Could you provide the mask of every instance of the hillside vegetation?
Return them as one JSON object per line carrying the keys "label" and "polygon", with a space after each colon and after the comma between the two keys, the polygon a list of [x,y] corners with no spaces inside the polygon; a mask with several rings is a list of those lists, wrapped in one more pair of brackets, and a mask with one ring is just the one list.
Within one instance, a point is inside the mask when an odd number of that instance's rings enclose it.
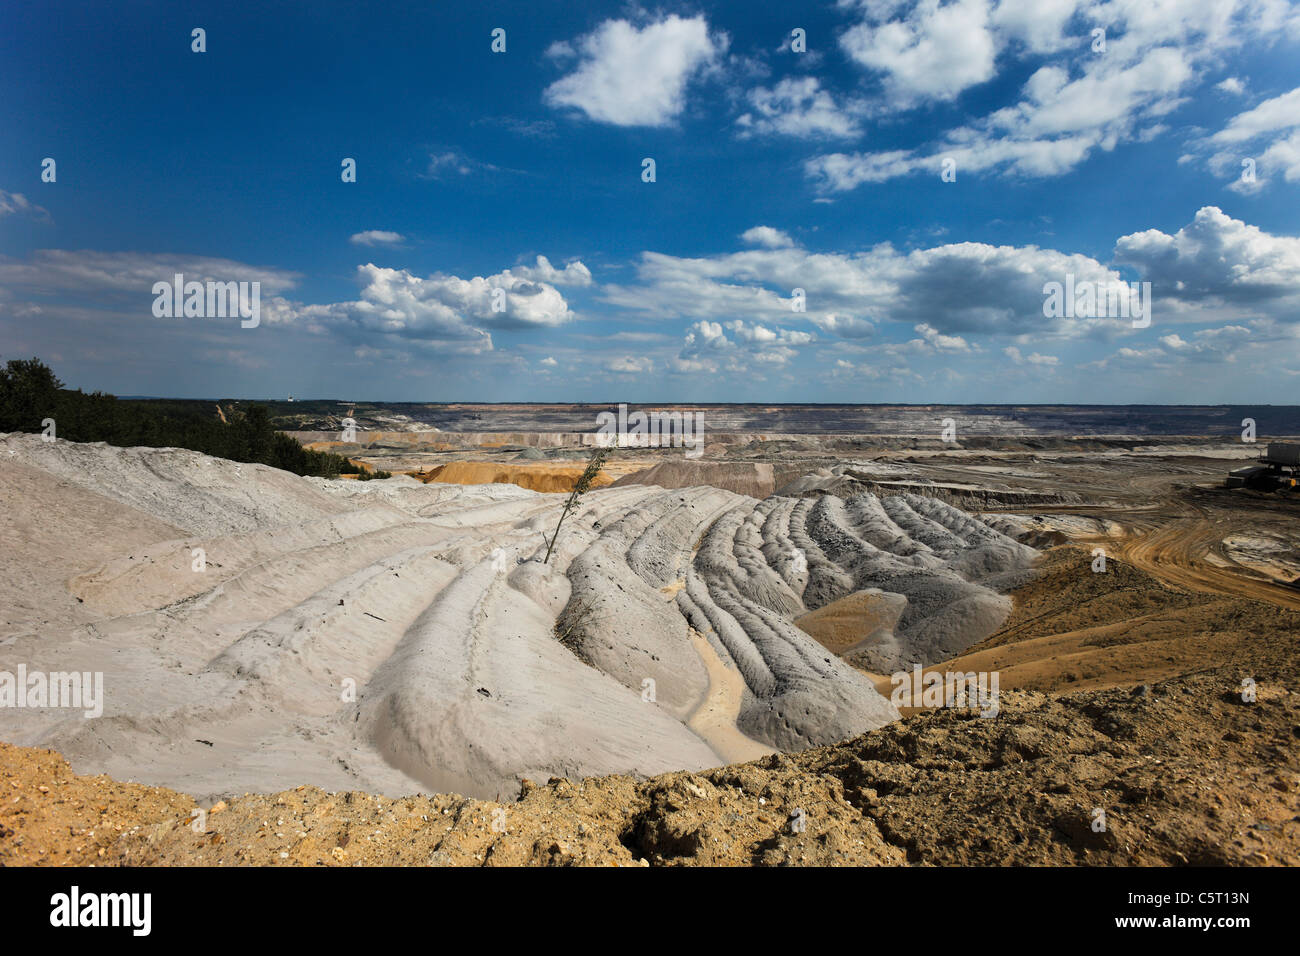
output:
{"label": "hillside vegetation", "polygon": [[264,464],[300,475],[327,477],[364,472],[340,455],[306,449],[295,439],[275,429],[266,407],[256,403],[241,411],[229,411],[224,422],[213,406],[192,401],[124,400],[103,392],[86,393],[66,388],[53,371],[38,358],[10,360],[0,369],[0,432],[43,433],[51,419],[56,438],[79,442],[101,442],[120,447],[174,447],[192,450],[232,461]]}

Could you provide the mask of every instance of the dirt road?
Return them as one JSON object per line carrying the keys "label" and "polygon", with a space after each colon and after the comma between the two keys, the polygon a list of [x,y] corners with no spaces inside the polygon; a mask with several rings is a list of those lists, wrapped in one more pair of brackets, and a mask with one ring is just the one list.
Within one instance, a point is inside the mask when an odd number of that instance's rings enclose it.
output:
{"label": "dirt road", "polygon": [[1188,591],[1240,597],[1291,609],[1300,609],[1300,589],[1279,582],[1236,561],[1224,546],[1224,537],[1250,528],[1261,533],[1281,533],[1300,541],[1300,502],[1276,496],[1236,496],[1220,489],[1177,487],[1170,489],[1167,482],[1160,486],[1150,483],[1134,492],[1150,492],[1144,501],[1138,494],[1118,507],[1096,505],[1020,507],[1006,510],[1029,514],[1068,514],[1114,522],[1124,530],[1119,534],[1073,537],[1075,545],[1104,548],[1108,557],[1127,562],[1171,586]]}
{"label": "dirt road", "polygon": [[[1120,538],[1098,539],[1097,545],[1106,548],[1108,554],[1131,563],[1170,585],[1190,590],[1248,598],[1292,609],[1300,609],[1300,590],[1267,579],[1238,563],[1225,553],[1221,539],[1230,531],[1226,518],[1187,517],[1147,531],[1142,531]],[[1219,566],[1206,560],[1211,553],[1227,566]]]}

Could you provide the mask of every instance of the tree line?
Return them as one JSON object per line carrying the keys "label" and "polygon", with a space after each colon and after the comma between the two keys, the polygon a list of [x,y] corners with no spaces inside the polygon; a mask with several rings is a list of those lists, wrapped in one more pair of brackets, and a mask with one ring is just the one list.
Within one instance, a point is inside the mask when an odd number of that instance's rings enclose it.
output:
{"label": "tree line", "polygon": [[341,455],[305,449],[295,438],[274,429],[266,406],[254,404],[241,411],[226,412],[226,421],[202,413],[191,403],[156,401],[124,401],[111,394],[68,389],[45,363],[36,358],[9,360],[0,370],[0,432],[47,432],[46,420],[52,419],[56,438],[79,442],[104,442],[113,446],[179,447],[238,462],[260,463],[302,475],[329,477],[350,474],[369,477],[389,477],[385,472],[368,473]]}

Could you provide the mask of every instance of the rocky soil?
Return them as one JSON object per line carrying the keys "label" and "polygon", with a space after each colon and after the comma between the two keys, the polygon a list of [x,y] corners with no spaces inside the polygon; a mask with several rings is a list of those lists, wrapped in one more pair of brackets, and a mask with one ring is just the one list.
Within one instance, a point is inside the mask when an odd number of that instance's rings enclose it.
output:
{"label": "rocky soil", "polygon": [[1142,865],[1298,865],[1300,859],[1300,699],[1293,689],[1295,658],[1256,672],[1257,702],[1242,703],[1239,669],[1231,668],[1139,687],[1058,696],[1026,692],[1005,693],[998,718],[944,710],[918,715],[837,745],[698,773],[676,772],[644,780],[615,776],[524,784],[517,800],[481,801],[446,795],[391,799],[357,792],[329,793],[308,786],[270,795],[244,796],[200,809],[191,798],[171,791],[74,774],[56,753],[0,745],[0,864],[202,865],[990,865],[1023,864]]}

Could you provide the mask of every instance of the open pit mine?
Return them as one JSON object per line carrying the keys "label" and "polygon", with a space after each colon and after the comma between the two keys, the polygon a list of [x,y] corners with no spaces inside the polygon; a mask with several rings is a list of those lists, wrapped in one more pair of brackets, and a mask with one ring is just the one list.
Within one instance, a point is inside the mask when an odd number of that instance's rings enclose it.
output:
{"label": "open pit mine", "polygon": [[[78,768],[208,795],[312,785],[397,795],[432,790],[485,798],[518,791],[521,780],[694,769],[834,743],[895,721],[899,712],[870,678],[953,657],[997,630],[1011,610],[1006,590],[1024,578],[1036,552],[950,504],[912,495],[757,499],[712,487],[670,489],[640,483],[592,489],[569,520],[548,563],[542,556],[564,498],[507,484],[449,485],[401,477],[375,482],[327,481],[174,449],[124,449],[14,434],[0,441],[6,487],[26,501],[7,543],[11,568],[0,635],[0,670],[107,674],[101,719],[50,709],[19,709],[5,715],[10,742],[57,749]],[[794,622],[844,602],[873,626],[834,654]]]}

